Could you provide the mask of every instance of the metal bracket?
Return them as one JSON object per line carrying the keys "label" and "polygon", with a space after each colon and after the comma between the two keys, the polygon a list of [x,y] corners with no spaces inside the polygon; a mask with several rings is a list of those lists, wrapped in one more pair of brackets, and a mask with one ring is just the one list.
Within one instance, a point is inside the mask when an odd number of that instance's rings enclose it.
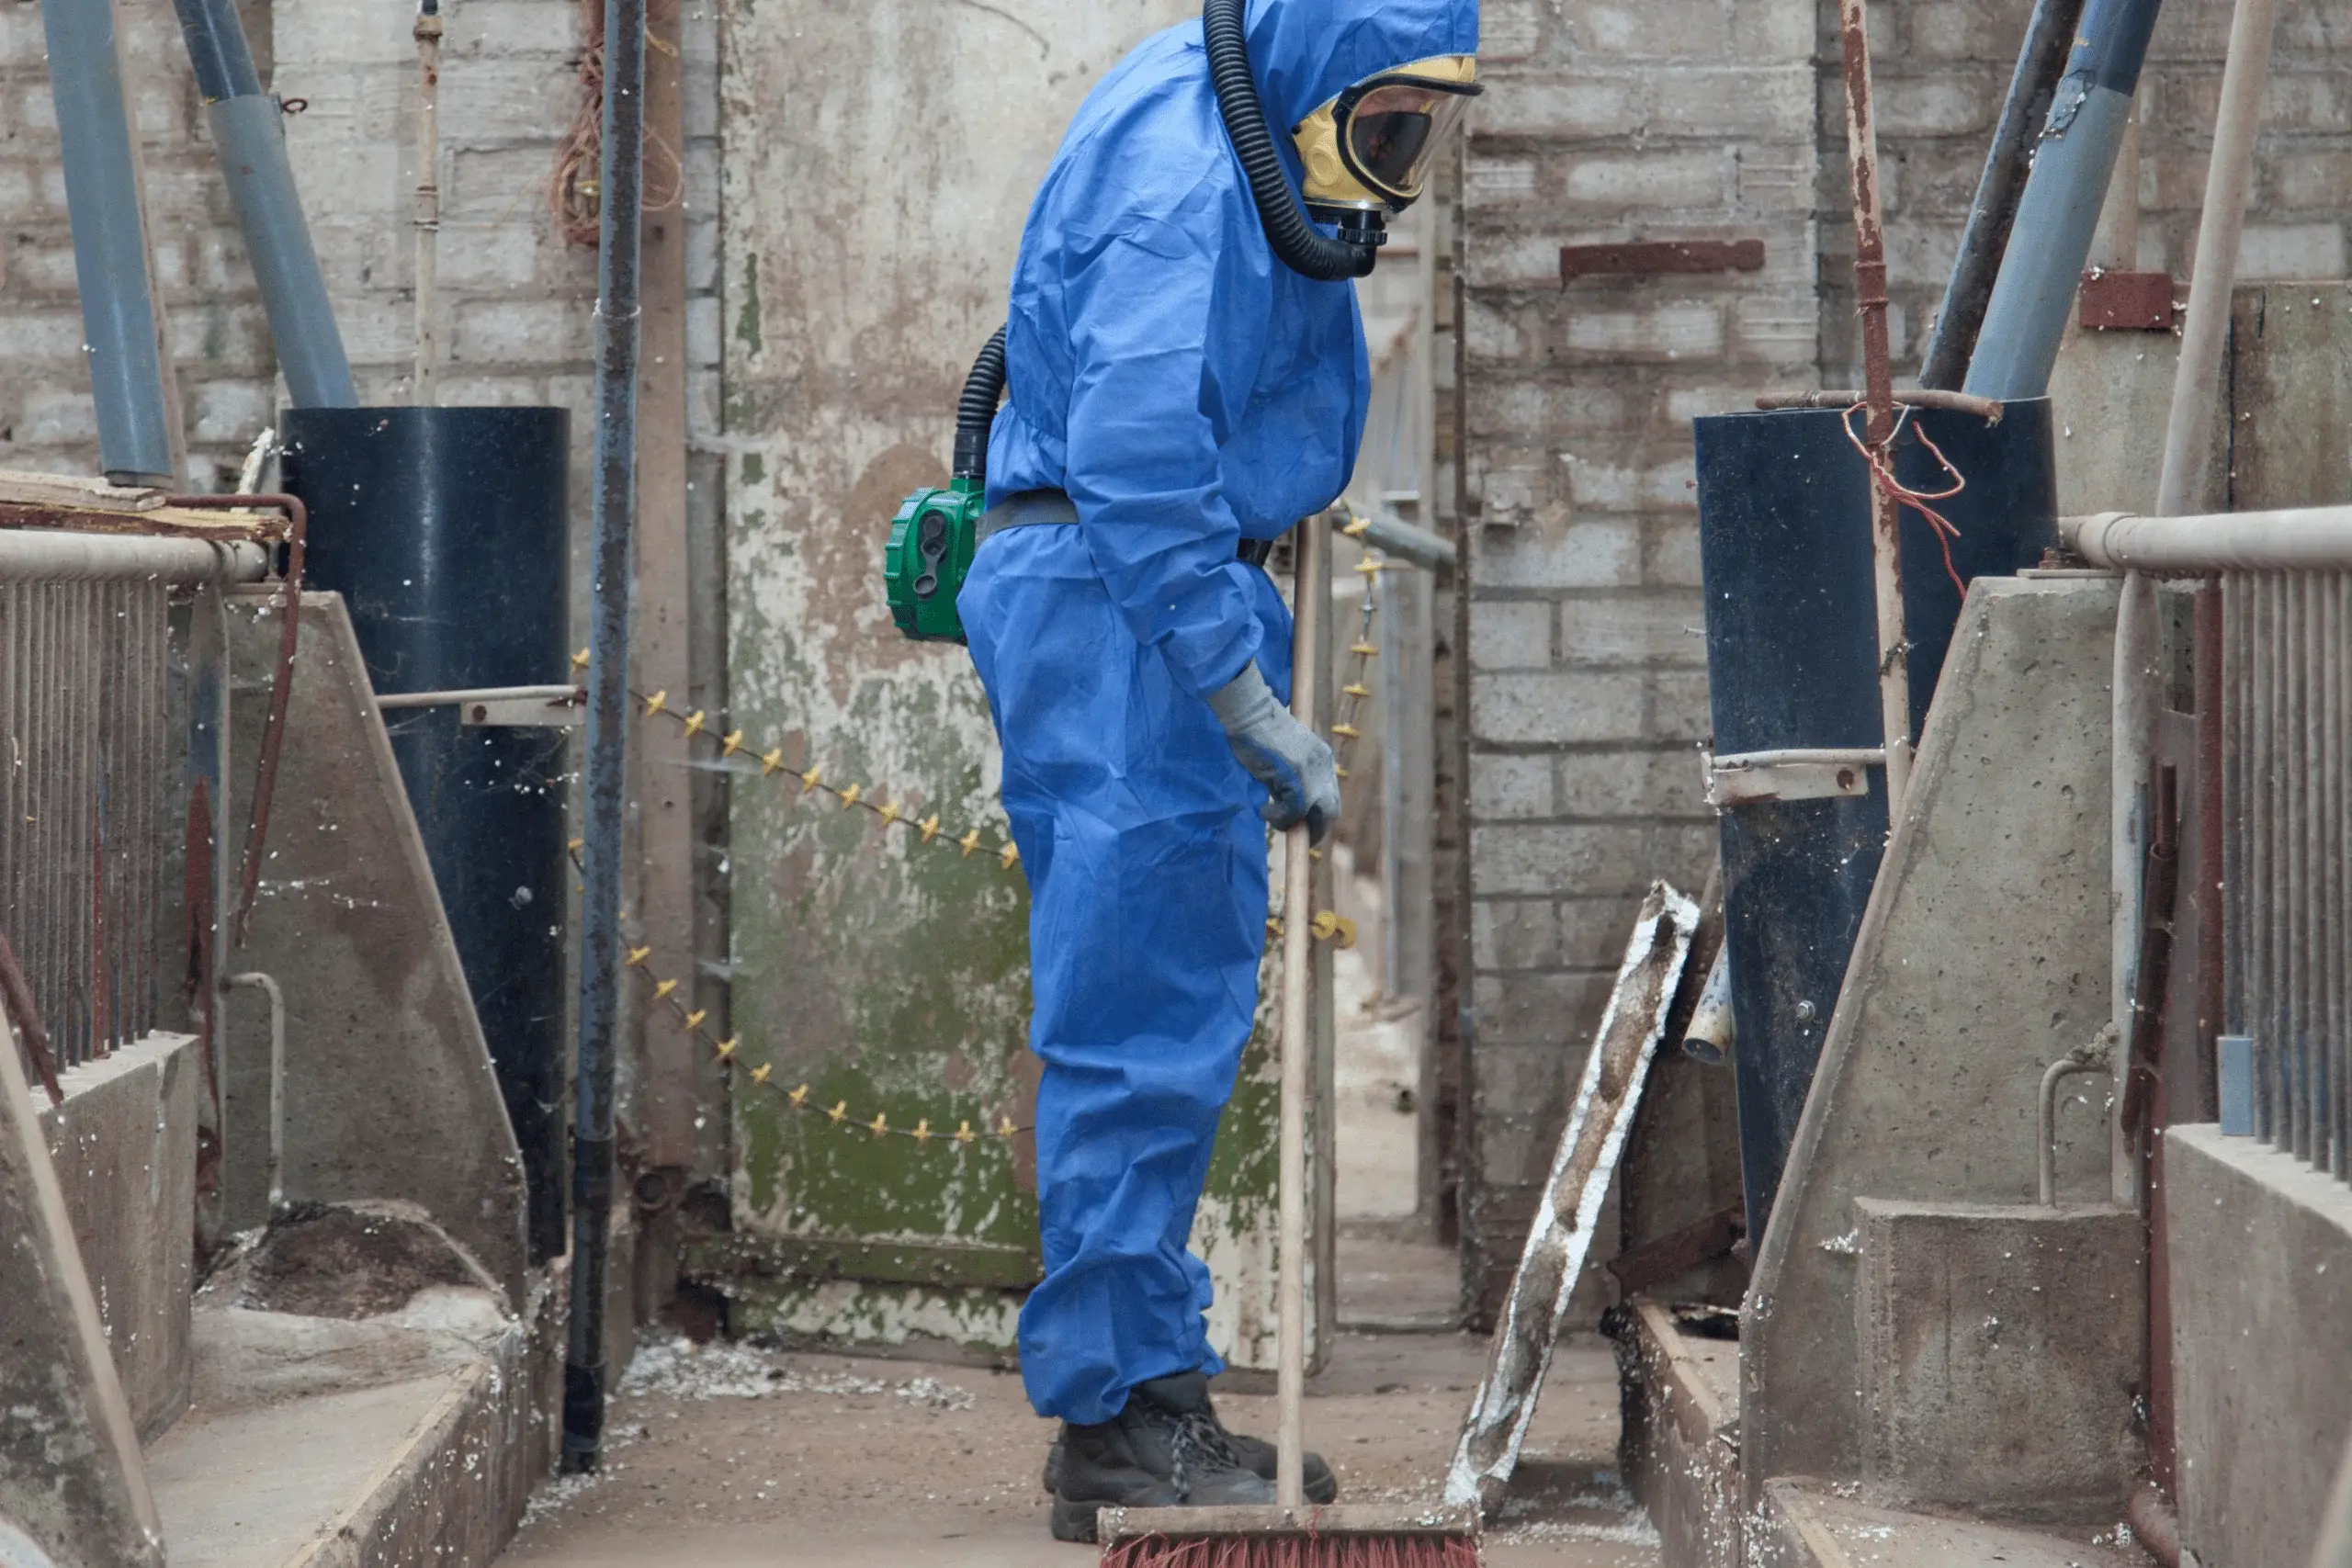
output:
{"label": "metal bracket", "polygon": [[1793,749],[1751,752],[1724,757],[1705,756],[1708,803],[1719,811],[1738,806],[1773,802],[1866,795],[1869,791],[1868,768],[1885,764],[1885,751],[1881,748],[1859,749]]}
{"label": "metal bracket", "polygon": [[376,700],[379,712],[453,706],[461,708],[461,724],[467,727],[506,728],[578,728],[584,723],[584,692],[572,684],[470,689],[424,693],[379,694]]}

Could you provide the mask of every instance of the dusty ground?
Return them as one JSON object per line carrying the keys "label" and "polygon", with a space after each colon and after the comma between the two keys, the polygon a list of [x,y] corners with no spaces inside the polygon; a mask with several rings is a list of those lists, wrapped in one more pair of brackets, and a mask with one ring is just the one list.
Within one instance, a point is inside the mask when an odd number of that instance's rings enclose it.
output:
{"label": "dusty ground", "polygon": [[[1092,1550],[1051,1542],[1037,1474],[1053,1428],[1029,1413],[1017,1377],[910,1362],[775,1353],[720,1344],[704,1350],[661,1345],[643,1353],[614,1413],[605,1469],[596,1477],[550,1484],[504,1562],[580,1568],[777,1568],[949,1563],[974,1568],[1090,1563]],[[1487,1536],[1487,1561],[1496,1568],[1651,1568],[1659,1562],[1652,1531],[1618,1486],[1611,1468],[1617,1422],[1614,1364],[1603,1343],[1582,1337],[1561,1348],[1523,1472],[1529,1483],[1502,1529]],[[1413,1500],[1432,1497],[1485,1348],[1462,1335],[1351,1335],[1342,1338],[1309,1404],[1310,1439],[1333,1461],[1347,1499]],[[1271,1399],[1220,1393],[1220,1411],[1238,1428],[1272,1433]]]}

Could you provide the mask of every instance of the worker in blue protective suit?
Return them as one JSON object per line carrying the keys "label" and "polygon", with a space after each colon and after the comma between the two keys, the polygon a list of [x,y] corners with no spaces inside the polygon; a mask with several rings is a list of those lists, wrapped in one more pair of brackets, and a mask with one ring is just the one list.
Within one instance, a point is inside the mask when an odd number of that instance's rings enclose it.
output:
{"label": "worker in blue protective suit", "polygon": [[[1223,1368],[1204,1332],[1211,1278],[1187,1246],[1219,1121],[1253,1023],[1267,911],[1268,824],[1323,831],[1340,809],[1331,750],[1289,715],[1291,618],[1261,563],[1273,539],[1339,496],[1356,458],[1371,380],[1351,275],[1368,270],[1380,215],[1408,203],[1476,81],[1476,0],[1209,0],[1204,18],[1148,39],[1095,88],[1078,113],[1030,210],[1011,293],[1005,404],[990,433],[981,541],[957,605],[1004,751],[1002,795],[1032,889],[1033,1048],[1045,1063],[1035,1113],[1044,1276],[1020,1318],[1021,1365],[1034,1407],[1066,1423],[1048,1468],[1057,1537],[1091,1540],[1099,1506],[1272,1502],[1272,1448],[1222,1428],[1204,1381]],[[1329,1467],[1309,1455],[1309,1495],[1333,1496]]]}

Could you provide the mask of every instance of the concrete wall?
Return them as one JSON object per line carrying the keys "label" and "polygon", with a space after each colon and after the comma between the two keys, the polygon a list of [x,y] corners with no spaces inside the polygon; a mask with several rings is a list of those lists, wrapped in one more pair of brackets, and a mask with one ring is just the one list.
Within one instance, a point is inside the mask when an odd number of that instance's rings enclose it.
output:
{"label": "concrete wall", "polygon": [[2178,1462],[2178,1502],[2183,1544],[2211,1568],[2309,1562],[2332,1477],[2352,1435],[2352,1405],[2344,1397],[2346,1368],[2352,1365],[2352,1188],[2254,1138],[2223,1138],[2210,1125],[2172,1127],[2165,1136]]}
{"label": "concrete wall", "polygon": [[[1771,1476],[1858,1477],[1864,1473],[1863,1356],[1855,1307],[1864,1197],[1937,1203],[2031,1203],[2037,1199],[2036,1104],[2043,1067],[2092,1039],[2108,1017],[2109,682],[2117,592],[2112,579],[2083,576],[1978,582],[1962,611],[1942,692],[1926,728],[1905,816],[1891,838],[1758,1258],[1742,1323],[1742,1460],[1750,1504]],[[2103,1084],[2079,1079],[2061,1105],[2061,1197],[2105,1199],[2108,1136]]]}
{"label": "concrete wall", "polygon": [[133,1420],[141,1437],[150,1439],[178,1416],[189,1402],[197,1122],[203,1067],[196,1041],[187,1035],[156,1036],[59,1075],[66,1104],[40,1110],[42,1128]]}

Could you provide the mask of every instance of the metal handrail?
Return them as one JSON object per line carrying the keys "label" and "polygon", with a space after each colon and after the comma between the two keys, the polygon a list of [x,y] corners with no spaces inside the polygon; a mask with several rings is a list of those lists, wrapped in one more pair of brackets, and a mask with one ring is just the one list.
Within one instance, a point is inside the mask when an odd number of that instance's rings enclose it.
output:
{"label": "metal handrail", "polygon": [[0,581],[33,582],[81,582],[151,581],[171,586],[254,581],[264,577],[269,561],[265,548],[255,542],[35,529],[0,529]]}

